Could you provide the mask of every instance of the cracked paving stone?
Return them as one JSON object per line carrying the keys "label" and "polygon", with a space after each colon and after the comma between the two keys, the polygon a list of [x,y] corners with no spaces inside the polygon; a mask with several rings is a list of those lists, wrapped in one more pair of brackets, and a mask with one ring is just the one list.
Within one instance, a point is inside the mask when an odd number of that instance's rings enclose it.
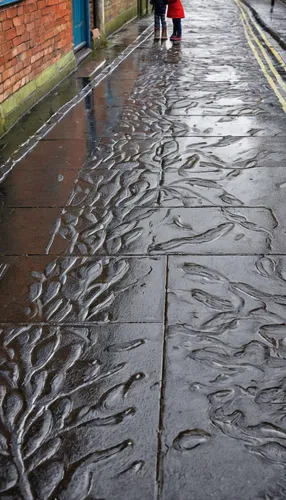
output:
{"label": "cracked paving stone", "polygon": [[119,322],[162,322],[164,314],[164,300],[165,262],[163,257],[137,258],[89,258],[38,256],[32,257],[6,257],[1,259],[0,276],[0,315],[2,322],[42,322],[63,323],[108,321]]}
{"label": "cracked paving stone", "polygon": [[[6,373],[6,394],[2,392],[3,408],[1,420],[6,429],[0,445],[5,452],[0,458],[1,467],[5,456],[5,476],[1,476],[2,493],[8,486],[10,498],[27,498],[27,492],[38,498],[88,498],[111,498],[115,500],[126,498],[141,500],[143,489],[146,500],[153,497],[155,491],[157,438],[157,428],[160,392],[162,324],[120,324],[122,325],[73,326],[0,325],[1,353],[2,358],[1,367]],[[8,384],[13,378],[13,389],[8,392]],[[16,453],[21,461],[21,467],[14,457]]]}
{"label": "cracked paving stone", "polygon": [[[165,411],[163,426],[163,499],[206,498],[283,498],[285,485],[282,472],[282,463],[285,452],[285,438],[284,385],[286,364],[284,355],[285,345],[285,287],[286,265],[285,257],[216,257],[170,257],[168,298],[169,304],[166,366]],[[176,493],[180,483],[180,494]]]}

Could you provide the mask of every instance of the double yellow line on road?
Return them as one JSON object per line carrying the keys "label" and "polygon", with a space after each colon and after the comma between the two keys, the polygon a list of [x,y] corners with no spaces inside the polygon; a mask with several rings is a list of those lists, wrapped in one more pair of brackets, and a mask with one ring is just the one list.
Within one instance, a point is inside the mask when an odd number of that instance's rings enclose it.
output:
{"label": "double yellow line on road", "polygon": [[274,66],[267,52],[255,33],[253,27],[259,32],[265,44],[270,50],[284,71],[286,70],[286,66],[283,60],[279,54],[270,43],[266,36],[250,15],[246,7],[242,4],[240,0],[234,0],[241,12],[241,18],[248,43],[257,61],[267,80],[277,97],[285,113],[286,113],[286,100],[283,94],[286,93],[286,85],[281,76]]}

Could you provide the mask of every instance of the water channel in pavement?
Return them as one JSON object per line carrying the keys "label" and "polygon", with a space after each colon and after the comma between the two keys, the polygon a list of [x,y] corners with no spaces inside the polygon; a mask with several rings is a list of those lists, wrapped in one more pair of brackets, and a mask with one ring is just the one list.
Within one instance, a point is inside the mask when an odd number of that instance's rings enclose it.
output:
{"label": "water channel in pavement", "polygon": [[91,89],[8,174],[1,186],[0,265],[1,372],[1,465],[0,488],[2,499],[131,500],[281,499],[286,497],[285,348],[286,263],[284,194],[286,185],[285,114],[248,45],[236,4],[231,0],[195,1],[186,4],[189,19],[184,22],[184,40],[181,45],[155,44],[147,37],[101,84]]}

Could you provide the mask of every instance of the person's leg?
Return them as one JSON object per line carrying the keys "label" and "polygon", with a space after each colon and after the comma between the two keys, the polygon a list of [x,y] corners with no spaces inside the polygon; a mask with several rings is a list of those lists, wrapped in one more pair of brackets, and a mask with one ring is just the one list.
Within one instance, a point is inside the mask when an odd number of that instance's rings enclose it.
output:
{"label": "person's leg", "polygon": [[162,32],[162,40],[166,40],[167,38],[167,26],[165,14],[164,12],[161,16]]}
{"label": "person's leg", "polygon": [[160,17],[159,15],[155,13],[154,16],[154,36],[155,40],[161,39],[160,38]]}
{"label": "person's leg", "polygon": [[166,29],[167,27],[166,19],[165,14],[162,14],[161,17],[161,21],[162,29]]}
{"label": "person's leg", "polygon": [[173,27],[174,27],[173,31],[175,36],[177,36],[178,23],[178,19],[173,19]]}
{"label": "person's leg", "polygon": [[172,18],[173,28],[173,32],[171,36],[171,39],[176,36],[175,21],[177,20],[173,19]]}
{"label": "person's leg", "polygon": [[182,28],[181,19],[177,19],[177,35],[180,39],[182,36]]}
{"label": "person's leg", "polygon": [[181,23],[181,19],[175,19],[173,20],[174,24],[174,32],[176,37],[181,38],[182,32]]}
{"label": "person's leg", "polygon": [[154,14],[154,23],[155,29],[160,29],[160,16],[158,14]]}

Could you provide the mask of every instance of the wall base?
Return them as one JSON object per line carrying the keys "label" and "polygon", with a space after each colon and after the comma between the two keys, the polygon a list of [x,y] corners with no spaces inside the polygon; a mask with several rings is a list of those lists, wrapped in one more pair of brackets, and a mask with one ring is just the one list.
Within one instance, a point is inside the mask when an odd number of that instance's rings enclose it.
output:
{"label": "wall base", "polygon": [[138,16],[138,11],[137,4],[126,11],[120,14],[114,19],[113,19],[105,24],[105,35],[108,36],[121,28],[124,24]]}
{"label": "wall base", "polygon": [[14,123],[43,97],[54,87],[67,76],[76,68],[76,62],[73,50],[65,55],[55,63],[46,69],[36,78],[27,84],[0,104],[0,137],[9,130]]}

